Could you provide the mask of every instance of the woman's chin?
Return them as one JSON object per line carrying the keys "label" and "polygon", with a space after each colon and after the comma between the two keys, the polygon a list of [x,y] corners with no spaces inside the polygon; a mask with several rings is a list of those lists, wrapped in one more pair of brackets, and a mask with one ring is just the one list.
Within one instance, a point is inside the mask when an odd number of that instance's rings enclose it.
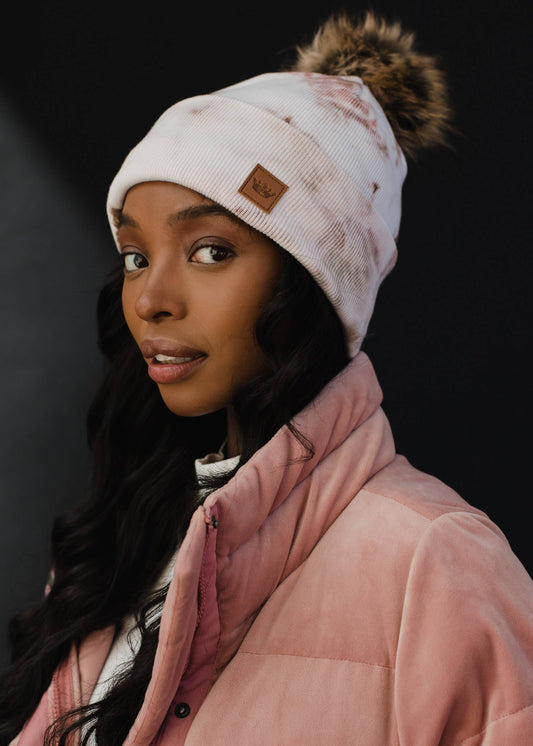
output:
{"label": "woman's chin", "polygon": [[171,384],[159,384],[158,387],[164,404],[171,412],[177,416],[189,418],[194,418],[199,417],[216,412],[227,407],[229,403],[225,398],[217,399],[204,399],[196,400],[194,396],[177,395],[177,391],[169,391]]}

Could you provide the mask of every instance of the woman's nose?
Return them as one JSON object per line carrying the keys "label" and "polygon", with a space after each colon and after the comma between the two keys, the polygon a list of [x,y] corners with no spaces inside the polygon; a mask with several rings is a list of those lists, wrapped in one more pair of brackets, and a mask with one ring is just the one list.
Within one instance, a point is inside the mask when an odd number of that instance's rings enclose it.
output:
{"label": "woman's nose", "polygon": [[145,277],[145,281],[135,302],[135,309],[138,316],[142,319],[148,321],[169,317],[182,318],[186,315],[186,306],[183,294],[182,284],[171,269],[165,266],[157,268],[150,268]]}

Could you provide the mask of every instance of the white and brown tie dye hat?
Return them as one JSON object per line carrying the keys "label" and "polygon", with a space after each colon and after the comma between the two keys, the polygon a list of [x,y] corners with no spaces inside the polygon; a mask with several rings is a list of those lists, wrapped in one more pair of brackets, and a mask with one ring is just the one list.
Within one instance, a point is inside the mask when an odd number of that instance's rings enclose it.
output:
{"label": "white and brown tie dye hat", "polygon": [[349,355],[356,355],[369,323],[380,283],[395,264],[401,213],[401,190],[407,171],[406,155],[413,157],[418,148],[446,143],[446,131],[452,130],[444,75],[433,58],[413,51],[413,34],[403,32],[398,23],[388,24],[368,12],[360,23],[343,16],[333,17],[324,24],[307,47],[298,48],[298,59],[290,70],[261,75],[212,93],[181,100],[163,113],[140,143],[130,151],[109,188],[107,211],[113,231],[115,211],[121,209],[128,189],[144,181],[168,181],[190,188],[221,205],[288,251],[306,268],[329,299],[344,325]]}

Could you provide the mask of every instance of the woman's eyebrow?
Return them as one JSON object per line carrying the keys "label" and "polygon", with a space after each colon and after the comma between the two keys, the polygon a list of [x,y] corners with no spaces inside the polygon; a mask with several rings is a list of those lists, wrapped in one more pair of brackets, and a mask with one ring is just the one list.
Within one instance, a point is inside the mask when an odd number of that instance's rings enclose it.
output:
{"label": "woman's eyebrow", "polygon": [[[203,204],[185,208],[169,215],[167,221],[170,225],[196,219],[210,215],[218,215],[231,220],[239,226],[249,228],[249,226],[241,220],[230,211],[220,205],[214,204]],[[136,228],[140,227],[137,221],[130,215],[120,210],[115,210],[113,213],[113,219],[116,229],[126,226]]]}
{"label": "woman's eyebrow", "polygon": [[218,204],[202,204],[182,209],[169,216],[167,221],[170,225],[211,215],[216,215],[228,218],[240,226],[249,226],[237,217],[230,211]]}
{"label": "woman's eyebrow", "polygon": [[117,230],[124,226],[134,227],[135,228],[139,227],[139,225],[135,219],[126,213],[119,209],[113,209],[112,212],[113,223],[115,228]]}

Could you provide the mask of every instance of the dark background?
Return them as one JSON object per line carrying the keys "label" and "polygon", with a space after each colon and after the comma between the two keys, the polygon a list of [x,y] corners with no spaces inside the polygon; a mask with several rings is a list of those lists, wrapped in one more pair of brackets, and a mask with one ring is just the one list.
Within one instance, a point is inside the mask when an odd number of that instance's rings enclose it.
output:
{"label": "dark background", "polygon": [[61,2],[10,5],[0,66],[0,233],[2,244],[2,383],[0,573],[0,665],[5,662],[7,619],[42,591],[49,564],[49,537],[52,517],[81,498],[87,482],[89,462],[85,439],[85,414],[102,370],[95,334],[95,299],[115,254],[104,211],[107,188],[123,159],[164,109],[183,97],[211,91],[286,64],[296,43],[307,40],[330,11],[344,9],[357,13],[371,7],[415,33],[419,51],[439,56],[448,74],[460,135],[454,141],[455,150],[429,150],[410,168],[404,187],[398,265],[383,284],[364,349],[371,355],[384,391],[384,408],[391,421],[398,449],[417,467],[440,477],[499,524],[530,575],[533,570],[533,552],[530,536],[530,449],[529,290],[531,271],[530,53],[531,20],[526,3],[405,2],[399,3],[254,3],[208,6],[202,3],[80,4]]}

